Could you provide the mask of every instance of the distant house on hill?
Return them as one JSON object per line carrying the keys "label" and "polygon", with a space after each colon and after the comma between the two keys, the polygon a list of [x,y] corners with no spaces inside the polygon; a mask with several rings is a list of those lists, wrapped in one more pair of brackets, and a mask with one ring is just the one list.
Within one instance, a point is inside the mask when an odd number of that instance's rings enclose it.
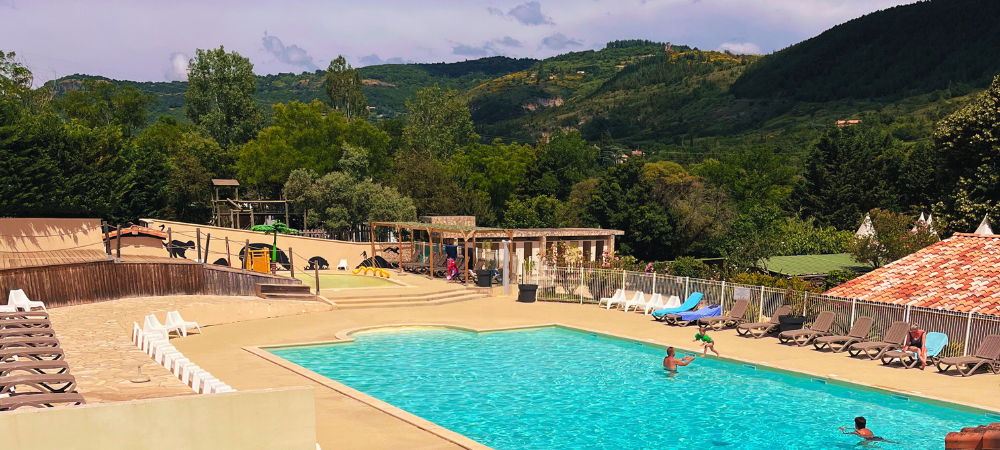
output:
{"label": "distant house on hill", "polygon": [[835,123],[840,127],[842,127],[856,125],[857,125],[863,122],[860,120],[840,120]]}
{"label": "distant house on hill", "polygon": [[954,311],[1000,315],[1000,235],[989,233],[977,234],[957,233],[953,237],[929,246],[919,251],[827,291],[826,295],[902,305],[908,305]]}

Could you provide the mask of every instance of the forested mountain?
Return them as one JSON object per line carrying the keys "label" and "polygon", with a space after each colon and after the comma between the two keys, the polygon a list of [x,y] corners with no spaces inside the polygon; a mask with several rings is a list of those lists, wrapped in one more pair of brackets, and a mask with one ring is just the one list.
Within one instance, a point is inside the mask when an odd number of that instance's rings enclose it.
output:
{"label": "forested mountain", "polygon": [[[419,90],[436,84],[464,91],[486,80],[523,70],[538,61],[528,58],[517,59],[499,56],[452,63],[406,64],[388,64],[365,67],[358,69],[364,80],[364,92],[368,99],[368,105],[374,107],[373,117],[396,117],[404,112],[406,99],[411,97]],[[326,71],[320,70],[313,73],[304,72],[299,74],[285,73],[257,76],[258,88],[255,98],[269,115],[272,105],[296,100],[307,103],[315,99],[326,100],[323,84]],[[188,122],[184,112],[184,94],[188,88],[188,82],[144,82],[122,81],[82,74],[74,74],[47,83],[57,94],[76,89],[86,80],[97,79],[135,86],[142,93],[154,95],[157,101],[150,108],[149,117],[151,121],[162,115],[170,116],[184,123]]]}

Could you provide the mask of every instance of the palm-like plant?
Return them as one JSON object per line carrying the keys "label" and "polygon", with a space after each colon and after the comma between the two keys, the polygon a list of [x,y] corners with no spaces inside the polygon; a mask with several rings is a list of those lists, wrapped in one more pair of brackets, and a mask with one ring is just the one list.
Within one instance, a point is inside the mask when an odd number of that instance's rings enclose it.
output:
{"label": "palm-like plant", "polygon": [[255,225],[249,230],[254,231],[263,232],[266,234],[274,234],[272,249],[271,261],[276,261],[276,243],[277,233],[286,234],[297,233],[297,230],[289,228],[282,222],[275,222],[274,224],[266,225]]}

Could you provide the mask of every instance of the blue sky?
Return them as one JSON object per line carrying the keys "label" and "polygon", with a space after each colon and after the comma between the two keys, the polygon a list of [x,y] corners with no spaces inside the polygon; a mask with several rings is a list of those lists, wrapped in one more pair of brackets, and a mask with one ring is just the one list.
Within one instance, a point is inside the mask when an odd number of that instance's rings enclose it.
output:
{"label": "blue sky", "polygon": [[694,46],[704,49],[727,49],[740,53],[769,53],[816,35],[830,27],[870,12],[913,1],[889,0],[600,0],[477,1],[445,0],[424,1],[376,0],[344,2],[324,1],[203,0],[143,1],[109,0],[0,0],[0,50],[16,52],[41,81],[74,73],[85,73],[141,81],[184,80],[186,61],[199,48],[213,48],[223,45],[252,59],[257,73],[299,72],[323,69],[340,53],[354,66],[392,62],[449,62],[495,55],[542,58],[566,52],[600,48],[609,40],[640,38]]}

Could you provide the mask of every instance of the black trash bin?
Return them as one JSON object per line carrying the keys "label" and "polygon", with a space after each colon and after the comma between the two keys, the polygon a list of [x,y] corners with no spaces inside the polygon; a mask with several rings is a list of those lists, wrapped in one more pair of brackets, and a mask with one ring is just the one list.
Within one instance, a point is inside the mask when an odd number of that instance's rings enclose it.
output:
{"label": "black trash bin", "polygon": [[475,271],[477,278],[477,287],[491,287],[492,283],[493,270],[477,270]]}
{"label": "black trash bin", "polygon": [[780,315],[779,318],[779,332],[782,332],[792,330],[798,330],[802,329],[805,321],[805,317],[788,315]]}
{"label": "black trash bin", "polygon": [[521,284],[517,287],[519,288],[518,302],[524,302],[528,303],[536,301],[536,297],[538,285],[536,284]]}

